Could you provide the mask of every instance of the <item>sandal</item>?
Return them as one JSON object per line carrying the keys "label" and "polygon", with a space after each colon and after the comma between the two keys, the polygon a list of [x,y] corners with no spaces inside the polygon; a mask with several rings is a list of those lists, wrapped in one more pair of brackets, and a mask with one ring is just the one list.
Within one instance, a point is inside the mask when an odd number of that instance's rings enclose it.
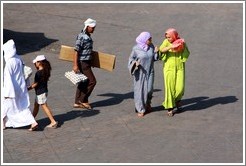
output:
{"label": "sandal", "polygon": [[91,110],[92,108],[89,103],[81,103],[82,106],[87,109]]}
{"label": "sandal", "polygon": [[74,103],[73,108],[86,108],[81,104],[75,104]]}
{"label": "sandal", "polygon": [[138,117],[143,117],[144,115],[144,113],[138,113]]}
{"label": "sandal", "polygon": [[34,131],[38,129],[38,124],[28,129],[30,131]]}
{"label": "sandal", "polygon": [[58,124],[57,120],[55,124],[50,124],[47,126],[45,127],[50,128],[55,128],[53,129],[57,128]]}
{"label": "sandal", "polygon": [[173,110],[168,110],[167,114],[170,118],[171,117],[174,115]]}

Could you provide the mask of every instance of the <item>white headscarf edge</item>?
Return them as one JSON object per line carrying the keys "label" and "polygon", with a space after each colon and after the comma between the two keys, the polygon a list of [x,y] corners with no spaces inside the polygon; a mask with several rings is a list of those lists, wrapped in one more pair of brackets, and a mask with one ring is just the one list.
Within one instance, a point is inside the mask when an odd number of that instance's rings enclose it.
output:
{"label": "white headscarf edge", "polygon": [[88,26],[91,27],[95,27],[96,25],[96,20],[94,20],[90,18],[88,18],[84,23],[84,27],[83,31],[85,31]]}

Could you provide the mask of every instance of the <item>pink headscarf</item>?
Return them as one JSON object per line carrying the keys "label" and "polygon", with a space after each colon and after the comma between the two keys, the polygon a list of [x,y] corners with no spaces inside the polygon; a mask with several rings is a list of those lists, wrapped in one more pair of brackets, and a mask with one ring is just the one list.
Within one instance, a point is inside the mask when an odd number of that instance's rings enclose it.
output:
{"label": "pink headscarf", "polygon": [[169,34],[172,39],[174,40],[172,44],[175,45],[180,45],[177,47],[173,48],[173,51],[177,52],[181,52],[184,48],[184,41],[185,43],[184,39],[180,38],[178,32],[177,33],[176,29],[172,28],[170,28],[166,30],[165,34]]}
{"label": "pink headscarf", "polygon": [[148,45],[146,44],[147,40],[148,40],[152,37],[151,36],[149,32],[144,32],[140,33],[140,35],[136,38],[136,42],[138,45],[139,46],[145,50],[146,52],[148,49]]}
{"label": "pink headscarf", "polygon": [[174,41],[180,38],[178,32],[177,33],[176,29],[172,28],[170,28],[166,30],[165,34],[169,34]]}

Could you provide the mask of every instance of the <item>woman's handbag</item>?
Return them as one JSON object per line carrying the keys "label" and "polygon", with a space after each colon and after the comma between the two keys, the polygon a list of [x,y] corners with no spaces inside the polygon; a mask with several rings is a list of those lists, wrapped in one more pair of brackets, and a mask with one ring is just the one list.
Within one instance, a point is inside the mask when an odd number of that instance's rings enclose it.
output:
{"label": "woman's handbag", "polygon": [[69,79],[73,84],[77,85],[78,83],[87,81],[88,78],[82,73],[76,73],[72,70],[73,71],[69,71],[65,72],[65,77]]}
{"label": "woman's handbag", "polygon": [[25,80],[26,80],[32,75],[32,71],[31,67],[24,65],[23,64],[23,69]]}

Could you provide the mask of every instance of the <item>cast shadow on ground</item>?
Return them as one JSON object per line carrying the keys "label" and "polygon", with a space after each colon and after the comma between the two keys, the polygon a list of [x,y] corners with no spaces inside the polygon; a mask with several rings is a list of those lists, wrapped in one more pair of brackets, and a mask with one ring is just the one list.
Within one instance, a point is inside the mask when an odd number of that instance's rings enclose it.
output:
{"label": "cast shadow on ground", "polygon": [[[61,127],[64,123],[64,122],[72,120],[78,118],[84,118],[94,116],[100,113],[100,111],[98,110],[89,110],[79,109],[75,109],[77,110],[72,110],[63,114],[55,115],[54,114],[54,118],[57,122],[58,120],[58,127]],[[47,126],[50,122],[48,118],[45,118],[41,119],[37,120],[37,121],[39,125],[39,129],[37,130],[42,131],[43,131],[46,125]]]}
{"label": "cast shadow on ground", "polygon": [[7,42],[8,40],[13,39],[15,43],[17,51],[17,54],[21,55],[29,53],[38,51],[59,40],[55,39],[50,39],[46,37],[44,33],[40,33],[22,32],[18,32],[6,29],[3,29],[3,43]]}
{"label": "cast shadow on ground", "polygon": [[208,97],[200,97],[188,99],[184,99],[182,102],[183,104],[183,108],[182,112],[191,111],[195,111],[204,110],[210,107],[212,107],[219,104],[223,105],[233,103],[238,101],[238,98],[235,96],[225,96],[223,97],[210,98]]}
{"label": "cast shadow on ground", "polygon": [[[239,100],[235,97],[237,96],[227,96],[223,97],[211,98],[203,96],[201,97],[196,97],[188,99],[184,99],[181,101],[182,107],[182,111],[181,111],[177,113],[182,113],[188,111],[195,111],[204,110],[208,108],[212,107],[219,104],[228,104],[233,103],[238,101]],[[152,107],[153,111],[152,112],[165,110],[163,106]]]}
{"label": "cast shadow on ground", "polygon": [[[92,106],[95,107],[101,107],[108,106],[117,105],[124,101],[124,100],[128,99],[132,99],[134,98],[134,94],[133,92],[129,92],[124,94],[110,93],[100,94],[97,96],[101,96],[110,97],[108,98],[107,99],[92,103]],[[160,89],[154,89],[154,92],[162,91]]]}

